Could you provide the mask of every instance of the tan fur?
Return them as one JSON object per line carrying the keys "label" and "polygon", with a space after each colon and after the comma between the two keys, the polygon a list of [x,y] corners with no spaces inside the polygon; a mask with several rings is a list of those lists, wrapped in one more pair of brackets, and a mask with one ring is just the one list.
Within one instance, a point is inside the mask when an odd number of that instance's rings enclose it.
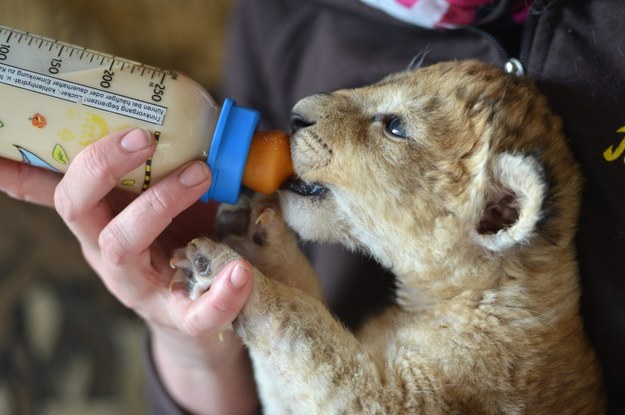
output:
{"label": "tan fur", "polygon": [[[308,183],[318,183],[328,188],[323,196],[302,196],[289,191],[280,191],[280,207],[266,200],[256,203],[248,235],[228,240],[234,246],[251,254],[259,265],[252,296],[235,325],[252,356],[266,413],[319,414],[599,414],[604,408],[600,370],[585,336],[578,310],[579,287],[573,240],[577,218],[581,183],[580,172],[564,140],[560,123],[531,83],[476,61],[444,63],[411,72],[397,74],[369,87],[308,97],[294,106],[298,127],[291,140],[296,173]],[[398,303],[366,323],[357,336],[339,324],[310,290],[314,276],[280,216],[280,208],[289,224],[303,239],[336,242],[370,254],[396,274]],[[213,259],[213,273],[224,265],[217,254],[230,248],[204,239],[177,255],[191,260],[199,253]],[[406,138],[392,136],[390,121],[397,116]],[[194,274],[196,281],[211,278]]]}

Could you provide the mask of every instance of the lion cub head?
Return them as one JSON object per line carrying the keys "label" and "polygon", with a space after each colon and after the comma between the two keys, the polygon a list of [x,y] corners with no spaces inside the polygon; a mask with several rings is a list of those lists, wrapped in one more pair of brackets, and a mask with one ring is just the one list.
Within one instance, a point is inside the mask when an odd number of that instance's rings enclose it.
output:
{"label": "lion cub head", "polygon": [[433,277],[440,280],[440,272],[462,286],[464,275],[491,274],[502,264],[494,259],[522,254],[523,250],[557,246],[569,249],[576,223],[580,176],[561,132],[561,124],[530,81],[507,74],[495,67],[475,61],[443,63],[387,77],[380,82],[367,87],[311,96],[296,103],[292,116],[292,156],[297,177],[280,194],[287,221],[304,239],[339,243],[369,253],[404,279]]}

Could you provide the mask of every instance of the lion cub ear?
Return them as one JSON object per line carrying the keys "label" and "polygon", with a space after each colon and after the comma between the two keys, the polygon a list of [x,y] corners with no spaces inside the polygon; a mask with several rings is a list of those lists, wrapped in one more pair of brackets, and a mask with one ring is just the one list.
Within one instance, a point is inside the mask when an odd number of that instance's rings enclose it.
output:
{"label": "lion cub ear", "polygon": [[518,244],[528,242],[533,234],[542,215],[542,208],[547,190],[547,184],[543,168],[535,156],[527,154],[516,154],[504,153],[497,156],[492,169],[489,186],[487,193],[476,228],[476,238],[478,243],[493,251],[501,251]]}

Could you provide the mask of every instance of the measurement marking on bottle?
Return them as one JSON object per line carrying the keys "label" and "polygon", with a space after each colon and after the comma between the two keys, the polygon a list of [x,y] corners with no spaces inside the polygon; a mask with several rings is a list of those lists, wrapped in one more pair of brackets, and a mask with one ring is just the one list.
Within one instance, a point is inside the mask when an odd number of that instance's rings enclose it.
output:
{"label": "measurement marking on bottle", "polygon": [[0,84],[6,85],[23,89],[60,99],[81,104],[90,107],[159,125],[163,123],[168,108],[162,106],[102,90],[75,83],[0,63],[0,72],[12,72],[12,77],[0,77]]}
{"label": "measurement marking on bottle", "polygon": [[[8,85],[57,98],[116,113],[155,124],[162,124],[167,108],[156,104],[165,99],[168,82],[177,79],[177,73],[93,50],[77,46],[53,39],[13,29],[0,25],[0,36],[3,40],[0,46],[0,62],[4,63],[3,71],[12,70],[0,79],[0,84]],[[115,86],[115,72],[124,72],[129,76],[143,77],[151,87],[134,98],[116,93]],[[97,81],[85,81],[89,86],[65,79],[83,79],[76,75],[96,70]],[[118,89],[126,82],[123,75],[118,75],[117,79]]]}

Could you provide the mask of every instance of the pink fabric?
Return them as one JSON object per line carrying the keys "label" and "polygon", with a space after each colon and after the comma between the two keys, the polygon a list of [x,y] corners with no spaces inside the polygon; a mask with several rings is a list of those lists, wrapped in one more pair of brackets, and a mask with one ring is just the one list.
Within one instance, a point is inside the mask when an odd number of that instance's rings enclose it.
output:
{"label": "pink fabric", "polygon": [[466,26],[474,23],[476,19],[477,7],[483,5],[492,3],[491,0],[451,0],[447,12],[438,23],[438,26],[446,27],[451,26]]}
{"label": "pink fabric", "polygon": [[411,7],[420,0],[396,0],[397,2],[398,3],[402,5],[408,7],[406,8],[411,8]]}
{"label": "pink fabric", "polygon": [[519,25],[525,20],[533,0],[514,0],[506,8],[500,7],[500,2],[506,0],[361,0],[400,19],[420,26],[432,28],[453,28],[479,24],[481,19],[494,20],[507,14],[509,21]]}

